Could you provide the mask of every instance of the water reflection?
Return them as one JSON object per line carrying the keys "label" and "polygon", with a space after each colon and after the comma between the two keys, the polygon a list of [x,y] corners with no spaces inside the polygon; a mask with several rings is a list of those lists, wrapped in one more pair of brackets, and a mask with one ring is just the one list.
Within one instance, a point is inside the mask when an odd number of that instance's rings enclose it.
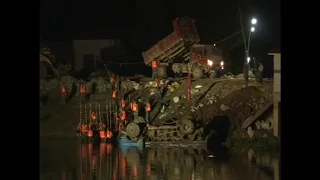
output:
{"label": "water reflection", "polygon": [[146,179],[155,180],[185,180],[210,180],[214,179],[219,180],[236,180],[279,179],[278,174],[274,175],[274,173],[279,173],[278,168],[279,163],[277,158],[270,155],[261,155],[255,154],[252,150],[239,153],[226,158],[220,158],[215,156],[203,149],[186,149],[174,147],[170,148],[152,147],[144,148],[130,147],[124,148],[112,146],[111,144],[100,144],[94,145],[90,144],[62,143],[55,142],[55,145],[49,145],[50,143],[46,141],[47,145],[42,145],[40,152],[40,174],[40,179],[47,180],[116,180],[142,180]]}

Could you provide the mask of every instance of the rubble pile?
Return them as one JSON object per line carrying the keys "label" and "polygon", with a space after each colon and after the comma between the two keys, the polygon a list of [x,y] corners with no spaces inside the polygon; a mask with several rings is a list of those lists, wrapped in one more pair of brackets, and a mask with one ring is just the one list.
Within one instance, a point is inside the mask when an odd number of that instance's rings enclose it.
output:
{"label": "rubble pile", "polygon": [[216,103],[218,100],[223,98],[230,94],[232,92],[236,90],[241,89],[243,84],[241,83],[235,83],[233,84],[222,82],[217,84],[206,94],[206,98],[205,98],[200,102],[203,104],[208,105]]}
{"label": "rubble pile", "polygon": [[[108,91],[111,87],[110,83],[104,78],[100,77],[98,77],[93,79],[89,82],[85,83],[88,89],[88,87],[90,87],[94,89],[96,91],[94,92],[100,93],[104,93]],[[76,83],[77,85],[80,83]],[[79,92],[78,90],[77,92]]]}
{"label": "rubble pile", "polygon": [[[250,70],[248,75],[250,80],[254,80],[255,78],[255,76],[253,72],[251,71]],[[244,78],[244,74],[242,73],[239,74],[235,76],[235,77],[239,79],[243,79]]]}
{"label": "rubble pile", "polygon": [[128,80],[126,80],[121,83],[121,88],[125,91],[129,91],[138,90],[140,86],[140,84],[134,81]]}
{"label": "rubble pile", "polygon": [[[160,125],[164,121],[180,117],[187,114],[193,114],[197,120],[208,122],[212,120],[214,116],[221,115],[227,115],[232,122],[234,128],[240,127],[243,121],[259,109],[262,108],[267,101],[271,100],[272,96],[272,85],[269,81],[259,86],[253,85],[244,88],[243,81],[236,80],[230,81],[213,82],[209,80],[198,80],[193,83],[193,87],[191,91],[193,97],[191,106],[187,103],[186,92],[187,89],[185,81],[176,82],[172,81],[164,83],[168,89],[168,91],[161,99],[161,103],[158,103],[153,107],[160,110],[151,113],[151,117],[156,121],[152,122],[156,125]],[[148,88],[152,86],[152,82],[149,82]],[[153,93],[152,88],[151,88],[149,93]],[[178,99],[175,104],[174,99]],[[142,93],[141,95],[145,96],[146,94]],[[173,86],[173,90],[169,91]]]}
{"label": "rubble pile", "polygon": [[74,96],[78,96],[80,91],[80,84],[84,84],[85,85],[88,92],[89,93],[93,91],[97,93],[103,93],[107,92],[110,88],[110,84],[105,78],[101,77],[97,77],[93,78],[89,81],[87,81],[76,79],[70,76],[62,76],[60,83],[57,79],[47,80],[41,80],[40,83],[40,97],[44,96],[45,95],[49,95],[50,91],[50,95],[56,97],[60,96],[60,92],[58,88],[62,85],[64,85],[69,92],[74,92]]}
{"label": "rubble pile", "polygon": [[[242,123],[259,109],[263,107],[266,102],[270,101],[272,96],[263,97],[263,92],[266,90],[262,90],[256,87],[250,86],[234,90],[229,90],[229,94],[225,95],[224,97],[219,99],[214,103],[210,105],[207,105],[199,109],[196,113],[198,118],[205,122],[208,122],[212,120],[214,116],[221,115],[227,115],[230,121],[233,128],[234,129],[241,127]],[[225,87],[227,86],[222,86]],[[268,86],[263,86],[266,87]]]}

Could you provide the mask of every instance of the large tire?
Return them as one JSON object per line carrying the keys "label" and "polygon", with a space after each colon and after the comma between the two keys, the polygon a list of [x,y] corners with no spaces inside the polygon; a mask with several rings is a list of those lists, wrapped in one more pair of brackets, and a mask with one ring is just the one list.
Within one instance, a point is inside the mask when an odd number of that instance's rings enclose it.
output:
{"label": "large tire", "polygon": [[128,124],[126,128],[127,137],[128,135],[130,138],[134,138],[138,137],[141,133],[141,131],[140,126],[136,123],[131,122],[131,123]]}
{"label": "large tire", "polygon": [[167,66],[163,65],[159,66],[157,70],[157,74],[158,78],[163,79],[163,78],[167,78]]}
{"label": "large tire", "polygon": [[188,135],[194,132],[195,128],[194,124],[191,120],[187,119],[185,119],[181,121],[180,126],[180,132],[184,135]]}
{"label": "large tire", "polygon": [[200,66],[195,66],[192,70],[192,74],[193,78],[198,79],[204,78],[203,77],[204,73],[202,67]]}

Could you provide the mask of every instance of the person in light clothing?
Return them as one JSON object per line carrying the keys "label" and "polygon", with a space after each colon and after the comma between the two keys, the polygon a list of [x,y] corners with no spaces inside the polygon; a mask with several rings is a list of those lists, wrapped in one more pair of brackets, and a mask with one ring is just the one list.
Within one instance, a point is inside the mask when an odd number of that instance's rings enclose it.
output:
{"label": "person in light clothing", "polygon": [[258,72],[258,79],[259,83],[262,83],[262,74],[264,69],[264,65],[263,67],[262,63],[259,63]]}

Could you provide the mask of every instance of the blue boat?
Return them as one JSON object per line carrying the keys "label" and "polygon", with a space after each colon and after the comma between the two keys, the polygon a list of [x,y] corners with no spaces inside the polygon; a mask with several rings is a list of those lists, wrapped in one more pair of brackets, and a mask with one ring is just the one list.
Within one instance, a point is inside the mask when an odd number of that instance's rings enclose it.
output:
{"label": "blue boat", "polygon": [[135,152],[142,153],[143,151],[143,146],[121,146],[120,144],[120,152],[124,155],[129,155],[127,154],[131,152]]}
{"label": "blue boat", "polygon": [[144,146],[144,142],[143,138],[139,138],[138,141],[133,141],[129,139],[125,136],[120,136],[118,141],[120,146],[133,146],[142,147]]}

